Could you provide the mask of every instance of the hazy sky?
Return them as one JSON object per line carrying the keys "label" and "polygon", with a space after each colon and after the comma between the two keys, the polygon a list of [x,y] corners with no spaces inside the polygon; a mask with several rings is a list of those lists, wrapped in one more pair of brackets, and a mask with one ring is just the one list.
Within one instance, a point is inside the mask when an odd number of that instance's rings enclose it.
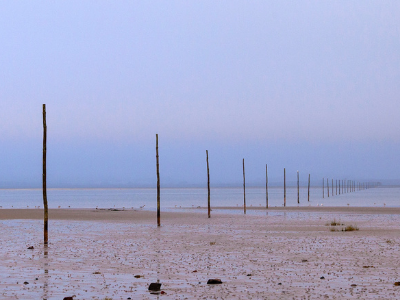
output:
{"label": "hazy sky", "polygon": [[47,104],[48,142],[48,186],[155,186],[155,133],[160,136],[161,185],[203,185],[206,181],[205,149],[210,151],[211,179],[214,185],[240,184],[242,157],[246,160],[247,183],[256,185],[263,183],[268,162],[271,181],[280,182],[286,166],[289,180],[295,182],[298,169],[304,181],[309,172],[316,185],[322,177],[368,179],[400,179],[400,1],[110,1],[4,1],[0,6],[0,187],[41,186],[42,102]]}

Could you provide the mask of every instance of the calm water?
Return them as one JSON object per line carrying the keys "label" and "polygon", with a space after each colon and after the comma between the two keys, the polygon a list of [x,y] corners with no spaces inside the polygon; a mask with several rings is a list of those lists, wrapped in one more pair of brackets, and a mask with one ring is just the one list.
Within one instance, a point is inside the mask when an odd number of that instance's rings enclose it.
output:
{"label": "calm water", "polygon": [[[109,208],[113,207],[138,208],[142,206],[146,209],[156,209],[156,189],[136,188],[134,189],[48,189],[48,202],[50,208],[69,208]],[[337,195],[327,197],[327,191],[322,199],[322,187],[310,189],[310,202],[307,202],[307,188],[300,188],[300,206],[347,206],[384,207],[400,207],[400,187],[390,188],[375,188]],[[161,208],[207,206],[207,188],[163,188],[161,192]],[[41,189],[0,189],[0,207],[5,208],[26,208],[43,207],[42,194]],[[212,206],[241,206],[243,202],[243,188],[211,188],[211,200]],[[246,188],[246,200],[247,206],[265,206],[265,188]],[[269,188],[269,205],[279,207],[283,205],[283,188]],[[297,188],[287,188],[287,206],[297,206]]]}

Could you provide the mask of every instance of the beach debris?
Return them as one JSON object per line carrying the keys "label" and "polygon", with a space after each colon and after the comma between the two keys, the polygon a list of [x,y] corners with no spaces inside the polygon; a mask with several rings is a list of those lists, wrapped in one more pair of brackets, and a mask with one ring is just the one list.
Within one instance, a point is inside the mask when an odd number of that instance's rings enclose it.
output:
{"label": "beach debris", "polygon": [[193,271],[191,272],[194,273],[195,273],[199,271],[195,270]]}
{"label": "beach debris", "polygon": [[278,285],[282,285],[282,283],[278,283]]}
{"label": "beach debris", "polygon": [[208,279],[207,284],[222,284],[222,283],[221,279]]}
{"label": "beach debris", "polygon": [[30,249],[30,250],[34,249],[34,246],[30,246],[26,249]]}
{"label": "beach debris", "polygon": [[100,271],[97,271],[93,272],[93,274],[101,274],[101,272]]}
{"label": "beach debris", "polygon": [[160,294],[166,294],[166,292],[165,291],[161,291]]}
{"label": "beach debris", "polygon": [[396,282],[395,281],[394,286],[400,286],[400,282]]}
{"label": "beach debris", "polygon": [[68,296],[63,298],[63,300],[73,300],[74,297],[76,297],[76,295],[71,295],[73,296]]}
{"label": "beach debris", "polygon": [[210,242],[210,245],[215,245],[217,243],[215,242]]}
{"label": "beach debris", "polygon": [[322,280],[326,278],[323,276],[321,276],[320,279],[322,279]]}
{"label": "beach debris", "polygon": [[25,281],[24,283],[25,285],[29,284],[29,282]]}
{"label": "beach debris", "polygon": [[307,259],[303,259],[302,262],[305,263],[303,262],[308,262],[308,260]]}
{"label": "beach debris", "polygon": [[356,284],[351,284],[351,287],[356,287],[358,285]]}
{"label": "beach debris", "polygon": [[374,266],[363,266],[363,268],[374,268]]}
{"label": "beach debris", "polygon": [[160,283],[151,283],[148,288],[149,291],[160,291],[161,287],[162,284]]}
{"label": "beach debris", "polygon": [[250,274],[245,275],[248,276],[252,276],[252,274],[248,273]]}
{"label": "beach debris", "polygon": [[135,278],[140,278],[144,277],[144,275],[134,275]]}

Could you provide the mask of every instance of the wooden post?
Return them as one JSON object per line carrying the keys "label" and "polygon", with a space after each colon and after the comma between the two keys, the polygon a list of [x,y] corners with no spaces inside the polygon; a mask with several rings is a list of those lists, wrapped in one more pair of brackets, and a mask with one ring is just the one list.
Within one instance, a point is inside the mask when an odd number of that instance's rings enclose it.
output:
{"label": "wooden post", "polygon": [[310,199],[310,175],[309,173],[308,180],[308,203]]}
{"label": "wooden post", "polygon": [[43,104],[43,158],[42,165],[43,169],[42,178],[43,200],[44,208],[44,245],[48,245],[48,211],[47,192],[47,188],[46,167],[46,162],[47,140],[47,134],[46,113],[46,106],[47,105]]}
{"label": "wooden post", "polygon": [[336,194],[337,196],[338,185],[337,178],[336,180],[336,184],[335,185],[336,190]]}
{"label": "wooden post", "polygon": [[243,184],[244,200],[244,214],[246,214],[246,200],[245,185],[245,170],[244,157],[243,160]]}
{"label": "wooden post", "polygon": [[322,182],[323,194],[323,199],[324,197],[324,177]]}
{"label": "wooden post", "polygon": [[266,166],[266,206],[267,210],[269,206],[268,199],[268,172],[267,163]]}
{"label": "wooden post", "polygon": [[207,168],[207,179],[208,195],[208,218],[210,218],[211,207],[210,204],[210,182],[209,165],[208,154],[208,150],[206,150],[206,154]]}
{"label": "wooden post", "polygon": [[332,181],[332,198],[334,195],[334,191],[333,178]]}
{"label": "wooden post", "polygon": [[339,178],[339,196],[341,192],[340,188],[340,184],[341,180]]}
{"label": "wooden post", "polygon": [[160,185],[159,166],[159,162],[158,143],[158,134],[156,134],[156,158],[157,176],[157,226],[159,226],[161,225],[160,220]]}
{"label": "wooden post", "polygon": [[327,187],[328,197],[328,199],[330,194],[329,193],[329,181],[327,177]]}
{"label": "wooden post", "polygon": [[299,171],[297,171],[297,199],[298,205],[300,203],[299,200]]}
{"label": "wooden post", "polygon": [[286,207],[286,176],[285,167],[284,170],[284,207]]}

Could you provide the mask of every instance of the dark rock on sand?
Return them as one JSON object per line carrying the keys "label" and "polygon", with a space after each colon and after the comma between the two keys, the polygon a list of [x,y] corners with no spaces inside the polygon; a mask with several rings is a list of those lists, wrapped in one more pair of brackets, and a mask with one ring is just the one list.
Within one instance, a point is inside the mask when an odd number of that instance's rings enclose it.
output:
{"label": "dark rock on sand", "polygon": [[160,283],[151,283],[148,288],[149,291],[160,291],[161,287],[162,284]]}
{"label": "dark rock on sand", "polygon": [[209,279],[207,282],[207,284],[222,284],[222,283],[221,279]]}

